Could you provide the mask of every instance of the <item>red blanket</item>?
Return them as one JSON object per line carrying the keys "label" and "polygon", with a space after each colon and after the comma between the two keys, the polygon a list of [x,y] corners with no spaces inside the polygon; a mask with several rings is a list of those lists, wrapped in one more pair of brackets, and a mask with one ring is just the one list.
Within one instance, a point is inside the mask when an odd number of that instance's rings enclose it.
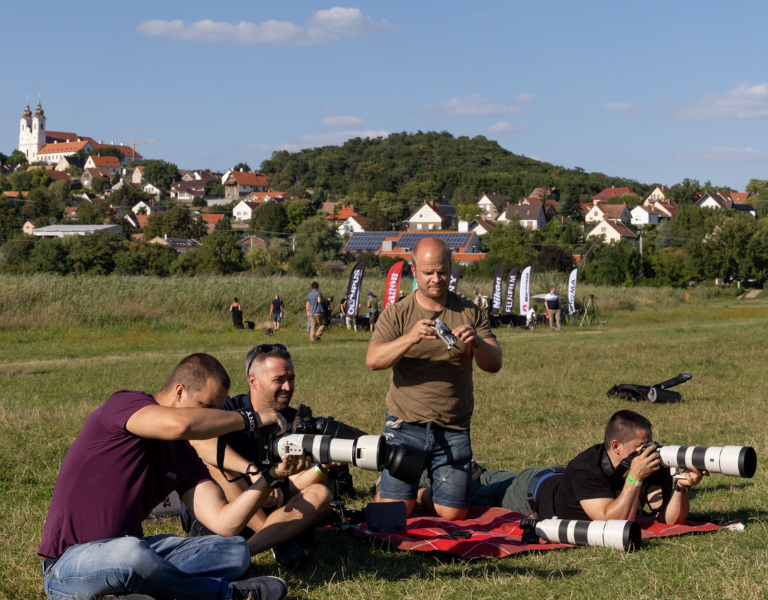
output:
{"label": "red blanket", "polygon": [[[400,550],[423,551],[427,552],[440,551],[459,555],[467,559],[480,558],[498,558],[522,552],[548,550],[575,547],[567,544],[556,544],[545,542],[531,545],[522,543],[519,522],[525,515],[498,508],[472,507],[464,521],[451,521],[429,516],[418,516],[408,519],[408,530],[386,533],[376,533],[368,531],[364,522],[355,531],[356,535],[386,541]],[[681,525],[668,525],[659,523],[653,518],[638,519],[642,529],[643,539],[655,537],[675,536],[689,533],[715,531],[722,528],[712,523],[685,522]],[[466,531],[472,534],[468,539],[451,538],[451,532]]]}

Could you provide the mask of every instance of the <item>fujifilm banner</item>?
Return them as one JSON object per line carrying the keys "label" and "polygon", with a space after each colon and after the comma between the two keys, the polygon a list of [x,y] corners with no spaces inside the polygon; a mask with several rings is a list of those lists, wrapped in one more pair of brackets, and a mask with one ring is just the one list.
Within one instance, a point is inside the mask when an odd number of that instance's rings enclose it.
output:
{"label": "fujifilm banner", "polygon": [[450,276],[449,291],[456,293],[457,291],[457,286],[460,274],[461,266],[456,266],[451,269]]}
{"label": "fujifilm banner", "polygon": [[569,278],[568,291],[568,296],[569,314],[573,314],[575,311],[575,294],[577,278],[578,269],[573,269],[571,273]]}
{"label": "fujifilm banner", "polygon": [[502,294],[503,274],[504,266],[502,264],[497,267],[494,278],[494,283],[492,303],[492,315],[498,315],[502,306]]}
{"label": "fujifilm banner", "polygon": [[385,291],[382,311],[391,305],[397,302],[397,298],[402,272],[405,263],[403,261],[399,261],[392,265],[387,274]]}
{"label": "fujifilm banner", "polygon": [[348,316],[355,317],[358,315],[358,307],[360,296],[360,290],[366,263],[365,259],[356,264],[350,276],[347,295],[347,306],[346,313]]}
{"label": "fujifilm banner", "polygon": [[508,315],[512,314],[514,301],[514,294],[519,271],[519,267],[516,267],[509,271],[508,277],[505,300],[502,314]]}
{"label": "fujifilm banner", "polygon": [[526,315],[530,307],[530,297],[529,284],[531,267],[529,266],[524,269],[521,276],[520,284],[520,298],[519,315]]}

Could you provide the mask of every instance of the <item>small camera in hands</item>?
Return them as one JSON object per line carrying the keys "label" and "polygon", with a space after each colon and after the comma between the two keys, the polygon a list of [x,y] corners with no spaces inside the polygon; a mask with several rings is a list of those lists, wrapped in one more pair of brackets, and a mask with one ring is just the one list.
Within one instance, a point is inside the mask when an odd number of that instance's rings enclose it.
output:
{"label": "small camera in hands", "polygon": [[457,341],[450,328],[437,317],[433,326],[432,327],[436,333],[437,337],[446,344],[448,351],[452,350]]}

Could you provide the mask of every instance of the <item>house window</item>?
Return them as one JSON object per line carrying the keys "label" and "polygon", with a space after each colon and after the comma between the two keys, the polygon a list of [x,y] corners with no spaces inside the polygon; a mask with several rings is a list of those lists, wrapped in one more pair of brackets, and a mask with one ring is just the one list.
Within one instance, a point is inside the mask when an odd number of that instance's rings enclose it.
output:
{"label": "house window", "polygon": [[433,230],[434,226],[434,224],[429,224],[428,228],[429,230]]}
{"label": "house window", "polygon": [[422,226],[421,224],[417,224],[417,230],[422,230]]}
{"label": "house window", "polygon": [[604,228],[603,226],[601,229],[601,232],[605,232],[606,230],[605,226]]}

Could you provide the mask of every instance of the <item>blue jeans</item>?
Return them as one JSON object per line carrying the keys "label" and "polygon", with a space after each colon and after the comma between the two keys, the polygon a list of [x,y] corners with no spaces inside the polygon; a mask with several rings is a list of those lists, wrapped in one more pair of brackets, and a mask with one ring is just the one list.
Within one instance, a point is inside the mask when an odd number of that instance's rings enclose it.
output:
{"label": "blue jeans", "polygon": [[[417,424],[404,422],[390,416],[388,411],[385,416],[385,425],[384,434],[388,444],[399,445],[404,444],[418,448],[427,448],[427,458],[425,466],[428,476],[433,483],[432,490],[434,504],[461,509],[470,507],[472,449],[469,430],[455,430],[443,428],[436,425]],[[386,469],[382,473],[380,497],[388,499],[412,500],[417,498],[419,482],[410,485],[392,477]]]}
{"label": "blue jeans", "polygon": [[90,599],[110,594],[146,594],[158,600],[188,599],[193,600],[230,600],[233,586],[227,581],[233,581],[244,574],[250,564],[250,554],[246,541],[238,536],[227,538],[216,536],[187,538],[171,535],[158,535],[141,538],[127,536],[77,545],[69,548],[44,575],[44,588],[49,600]]}

